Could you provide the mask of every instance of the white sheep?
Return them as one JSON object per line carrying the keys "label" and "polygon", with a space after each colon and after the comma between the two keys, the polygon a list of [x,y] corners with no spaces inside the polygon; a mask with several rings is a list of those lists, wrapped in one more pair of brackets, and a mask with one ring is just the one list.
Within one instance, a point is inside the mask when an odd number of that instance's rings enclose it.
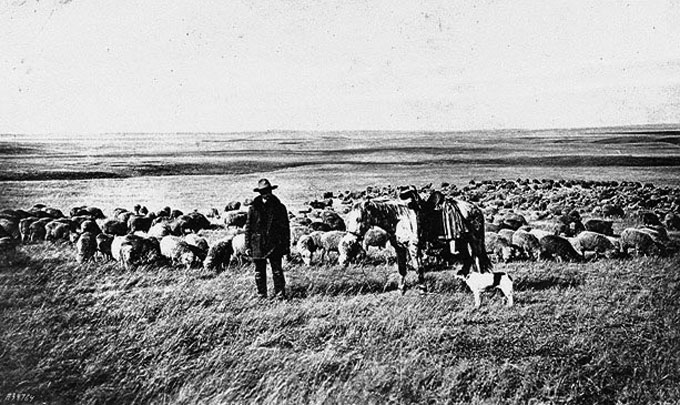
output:
{"label": "white sheep", "polygon": [[302,257],[305,264],[311,265],[313,257],[315,252],[320,252],[320,260],[323,262],[327,253],[333,251],[339,253],[338,248],[342,239],[347,233],[343,231],[330,231],[326,232],[316,231],[308,235],[302,236],[298,242],[297,249]]}
{"label": "white sheep", "polygon": [[167,235],[160,240],[160,251],[163,256],[171,260],[173,265],[181,264],[189,268],[200,262],[191,245],[183,241],[181,237],[171,235]]}

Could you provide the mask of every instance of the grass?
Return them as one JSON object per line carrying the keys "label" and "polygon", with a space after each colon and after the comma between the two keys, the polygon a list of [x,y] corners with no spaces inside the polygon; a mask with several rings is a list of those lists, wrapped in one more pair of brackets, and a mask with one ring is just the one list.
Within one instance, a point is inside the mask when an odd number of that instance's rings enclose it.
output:
{"label": "grass", "polygon": [[232,269],[218,276],[204,271],[149,267],[126,273],[114,263],[76,265],[71,246],[24,246],[19,263],[0,272],[1,287],[0,304],[0,395],[23,392],[48,403],[470,403],[498,404],[527,402],[588,404],[677,402],[680,398],[680,276],[677,272],[680,257],[606,260],[584,264],[518,263],[496,266],[514,275],[517,306],[506,310],[501,294],[484,296],[481,309],[473,310],[472,297],[448,270],[427,273],[431,293],[422,297],[413,290],[402,296],[397,290],[394,265],[382,263],[351,267],[286,265],[290,301],[257,301],[250,268]]}

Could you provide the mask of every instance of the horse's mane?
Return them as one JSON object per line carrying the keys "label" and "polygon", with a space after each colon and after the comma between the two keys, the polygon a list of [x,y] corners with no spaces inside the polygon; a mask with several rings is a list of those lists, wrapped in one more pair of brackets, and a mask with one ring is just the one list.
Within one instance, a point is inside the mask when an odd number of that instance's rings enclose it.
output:
{"label": "horse's mane", "polygon": [[370,212],[375,214],[378,218],[375,219],[390,220],[399,220],[400,218],[413,216],[414,213],[408,206],[394,201],[386,200],[379,201],[373,200],[367,200],[355,204],[353,208],[366,213]]}

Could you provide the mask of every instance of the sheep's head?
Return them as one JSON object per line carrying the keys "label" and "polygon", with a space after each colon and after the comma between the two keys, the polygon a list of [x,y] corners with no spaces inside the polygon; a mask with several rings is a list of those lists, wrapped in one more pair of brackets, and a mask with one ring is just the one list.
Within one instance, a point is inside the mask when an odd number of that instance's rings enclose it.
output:
{"label": "sheep's head", "polygon": [[346,266],[349,262],[351,260],[359,256],[362,251],[362,246],[359,239],[356,235],[351,234],[347,233],[341,240],[339,244],[339,256],[338,260],[341,265]]}
{"label": "sheep's head", "polygon": [[306,265],[311,265],[312,258],[313,254],[316,249],[316,246],[313,239],[310,235],[303,235],[298,241],[297,245],[297,249],[303,260]]}
{"label": "sheep's head", "polygon": [[183,265],[188,269],[192,267],[197,263],[199,262],[198,258],[196,256],[193,252],[186,252],[181,255],[179,262]]}

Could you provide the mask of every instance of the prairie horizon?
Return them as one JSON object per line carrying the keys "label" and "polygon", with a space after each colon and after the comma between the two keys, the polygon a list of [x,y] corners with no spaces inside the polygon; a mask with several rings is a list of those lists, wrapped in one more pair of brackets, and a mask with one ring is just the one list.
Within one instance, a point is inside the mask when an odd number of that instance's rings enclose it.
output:
{"label": "prairie horizon", "polygon": [[[503,130],[447,133],[378,131],[368,132],[264,132],[209,134],[112,134],[106,137],[96,136],[0,135],[0,205],[32,203],[52,197],[67,204],[95,203],[107,208],[139,202],[154,207],[161,204],[202,209],[223,205],[227,200],[248,198],[258,178],[267,177],[281,186],[278,193],[294,208],[329,191],[335,192],[385,184],[421,184],[445,182],[462,185],[473,179],[538,178],[608,180],[651,182],[658,185],[678,186],[680,182],[675,170],[680,164],[680,137],[676,125],[534,131]],[[95,200],[83,201],[84,195]]]}

